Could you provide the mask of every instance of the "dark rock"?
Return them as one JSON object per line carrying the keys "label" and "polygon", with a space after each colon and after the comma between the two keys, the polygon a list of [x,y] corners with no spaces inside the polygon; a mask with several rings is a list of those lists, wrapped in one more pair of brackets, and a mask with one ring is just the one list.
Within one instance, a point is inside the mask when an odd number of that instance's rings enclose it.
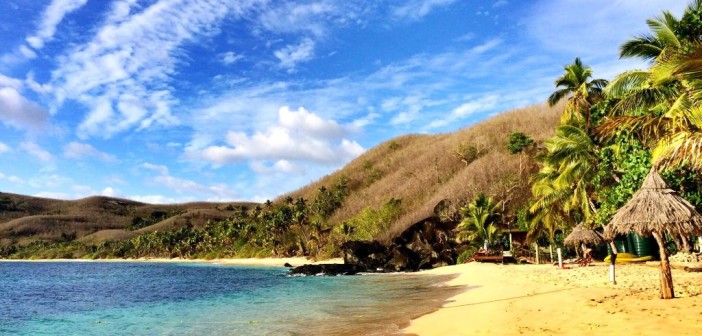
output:
{"label": "dark rock", "polygon": [[373,272],[383,269],[391,257],[387,246],[384,245],[377,241],[373,241],[369,242],[365,241],[350,241],[342,244],[341,249],[344,256],[344,263],[358,266],[366,271]]}
{"label": "dark rock", "polygon": [[291,269],[288,274],[291,275],[305,275],[309,276],[322,275],[328,276],[347,275],[354,275],[364,270],[355,265],[345,264],[308,264],[306,265],[299,266]]}
{"label": "dark rock", "polygon": [[283,266],[288,268],[292,268],[293,266],[290,264],[286,262]]}

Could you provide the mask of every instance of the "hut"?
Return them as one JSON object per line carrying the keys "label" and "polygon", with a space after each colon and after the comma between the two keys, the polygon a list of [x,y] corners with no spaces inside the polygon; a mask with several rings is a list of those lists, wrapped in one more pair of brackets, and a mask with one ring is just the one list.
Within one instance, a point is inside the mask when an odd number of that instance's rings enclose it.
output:
{"label": "hut", "polygon": [[572,232],[564,239],[564,244],[573,245],[577,247],[582,244],[589,244],[596,245],[600,244],[604,242],[604,238],[597,232],[589,229],[584,229],[583,224],[579,224],[574,227]]}
{"label": "hut", "polygon": [[627,234],[632,231],[641,236],[653,236],[659,245],[661,262],[660,261],[661,283],[660,296],[664,299],[674,298],[672,276],[667,252],[665,248],[664,239],[666,233],[673,236],[681,235],[688,236],[702,232],[702,217],[689,202],[684,199],[676,192],[668,187],[653,167],[646,177],[640,189],[635,193],[630,201],[616,212],[605,232],[609,240],[617,234]]}

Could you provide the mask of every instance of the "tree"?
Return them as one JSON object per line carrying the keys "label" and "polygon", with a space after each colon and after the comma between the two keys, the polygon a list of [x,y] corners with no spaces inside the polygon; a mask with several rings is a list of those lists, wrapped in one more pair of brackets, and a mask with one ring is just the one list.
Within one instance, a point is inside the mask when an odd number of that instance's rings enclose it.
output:
{"label": "tree", "polygon": [[521,152],[527,147],[533,144],[535,142],[530,137],[525,134],[521,132],[512,132],[509,136],[508,141],[507,148],[510,154],[516,154]]}
{"label": "tree", "polygon": [[490,246],[498,239],[499,230],[496,224],[498,205],[493,199],[482,193],[461,209],[461,213],[464,219],[459,223],[458,228],[462,231],[457,235],[458,240],[476,241],[480,240]]}
{"label": "tree", "polygon": [[557,90],[550,95],[547,100],[549,105],[553,106],[567,97],[568,101],[561,118],[562,123],[584,122],[586,130],[589,130],[591,122],[590,111],[591,106],[603,98],[602,90],[607,85],[607,81],[603,79],[597,79],[589,80],[592,76],[592,71],[590,67],[586,67],[579,58],[575,58],[574,63],[564,67],[565,73],[560,77],[556,79],[555,84]]}

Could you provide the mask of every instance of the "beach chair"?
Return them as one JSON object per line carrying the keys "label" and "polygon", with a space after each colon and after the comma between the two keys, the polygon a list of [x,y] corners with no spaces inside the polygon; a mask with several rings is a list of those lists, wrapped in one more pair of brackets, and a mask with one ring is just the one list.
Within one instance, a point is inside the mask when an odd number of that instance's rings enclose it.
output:
{"label": "beach chair", "polygon": [[588,266],[591,262],[592,264],[592,258],[590,256],[586,256],[588,257],[582,258],[578,261],[578,265],[581,266]]}

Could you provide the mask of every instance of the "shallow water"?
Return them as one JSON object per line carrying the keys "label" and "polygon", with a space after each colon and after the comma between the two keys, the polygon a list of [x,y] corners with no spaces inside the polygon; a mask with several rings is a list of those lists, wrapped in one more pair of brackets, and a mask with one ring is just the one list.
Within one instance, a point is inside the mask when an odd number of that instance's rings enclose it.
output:
{"label": "shallow water", "polygon": [[0,334],[25,335],[132,335],[136,334],[185,335],[329,335],[392,334],[411,319],[434,310],[459,289],[433,285],[442,279],[416,275],[373,275],[334,277],[287,277],[285,267],[237,267],[206,264],[176,263],[24,262],[0,263]]}

